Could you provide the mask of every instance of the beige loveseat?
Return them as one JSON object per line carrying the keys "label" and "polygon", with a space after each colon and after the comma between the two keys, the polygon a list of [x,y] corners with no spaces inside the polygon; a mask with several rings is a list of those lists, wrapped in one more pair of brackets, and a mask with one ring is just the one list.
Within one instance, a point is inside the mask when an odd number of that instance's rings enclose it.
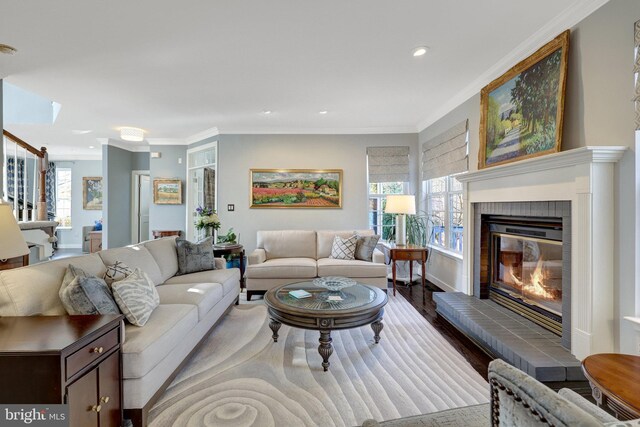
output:
{"label": "beige loveseat", "polygon": [[352,278],[360,282],[376,286],[386,291],[387,287],[387,268],[384,254],[376,249],[373,254],[372,262],[357,260],[342,260],[329,258],[335,235],[345,238],[354,235],[373,235],[373,230],[336,231],[328,230],[313,231],[301,230],[257,231],[257,249],[249,256],[246,274],[247,301],[255,294],[263,294],[268,290],[280,285],[309,280],[317,277],[340,276]]}
{"label": "beige loveseat", "polygon": [[177,276],[178,266],[175,237],[170,237],[127,247],[110,249],[93,254],[41,263],[26,267],[0,272],[0,316],[66,315],[58,294],[67,266],[72,263],[89,274],[103,277],[107,266],[121,260],[132,268],[142,268],[157,286],[160,302],[143,328],[127,324],[125,328],[125,337],[122,349],[123,373],[123,403],[125,410],[125,417],[133,420],[135,426],[146,425],[147,412],[175,374],[179,366],[218,321],[238,299],[240,274],[238,269],[225,269],[224,259],[216,259],[216,269]]}

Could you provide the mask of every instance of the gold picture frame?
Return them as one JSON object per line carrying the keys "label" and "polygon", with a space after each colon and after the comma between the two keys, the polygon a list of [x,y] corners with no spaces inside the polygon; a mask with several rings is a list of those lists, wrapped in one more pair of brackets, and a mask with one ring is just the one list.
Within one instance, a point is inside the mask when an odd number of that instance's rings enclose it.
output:
{"label": "gold picture frame", "polygon": [[83,210],[102,210],[103,206],[103,196],[102,177],[83,177]]}
{"label": "gold picture frame", "polygon": [[250,208],[336,209],[342,208],[342,195],[343,169],[250,169]]}
{"label": "gold picture frame", "polygon": [[480,134],[478,162],[478,168],[481,169],[557,152],[561,149],[567,70],[568,66],[569,30],[567,30],[483,88],[481,94]]}
{"label": "gold picture frame", "polygon": [[181,179],[170,179],[158,178],[153,180],[153,200],[154,204],[159,204],[178,205],[182,204],[182,183]]}

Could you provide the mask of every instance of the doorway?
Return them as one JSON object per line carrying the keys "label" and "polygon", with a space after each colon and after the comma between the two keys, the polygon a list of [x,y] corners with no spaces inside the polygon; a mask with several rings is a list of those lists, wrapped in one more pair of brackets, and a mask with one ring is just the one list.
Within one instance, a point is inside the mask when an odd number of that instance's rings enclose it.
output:
{"label": "doorway", "polygon": [[133,201],[132,206],[132,243],[137,243],[149,240],[150,236],[149,223],[149,209],[151,197],[151,183],[149,171],[132,171],[132,197]]}
{"label": "doorway", "polygon": [[218,170],[217,141],[187,150],[187,185],[186,194],[187,216],[186,223],[187,235],[187,239],[197,241],[204,238],[204,231],[195,229],[194,222],[196,219],[196,208],[200,206],[217,210],[217,174]]}

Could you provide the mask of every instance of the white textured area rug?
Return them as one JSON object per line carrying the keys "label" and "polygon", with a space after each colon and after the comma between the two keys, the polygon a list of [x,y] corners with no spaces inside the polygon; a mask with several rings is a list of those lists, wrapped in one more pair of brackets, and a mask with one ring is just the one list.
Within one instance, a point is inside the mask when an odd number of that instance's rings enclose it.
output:
{"label": "white textured area rug", "polygon": [[401,296],[390,297],[385,312],[380,344],[374,344],[372,329],[368,326],[355,329],[332,332],[334,351],[330,359],[331,367],[324,373],[321,365],[322,359],[317,350],[319,332],[281,326],[278,343],[272,342],[266,307],[262,305],[237,305],[215,329],[195,356],[175,380],[152,410],[150,426],[260,426],[357,426],[370,417],[379,421],[488,402],[488,384],[442,336]]}

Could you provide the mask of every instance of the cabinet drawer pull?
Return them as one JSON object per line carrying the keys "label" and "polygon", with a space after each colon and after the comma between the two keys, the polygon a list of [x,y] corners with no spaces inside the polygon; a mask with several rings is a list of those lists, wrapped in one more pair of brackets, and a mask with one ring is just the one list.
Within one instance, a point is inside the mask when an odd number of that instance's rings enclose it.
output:
{"label": "cabinet drawer pull", "polygon": [[105,404],[109,402],[110,398],[111,397],[106,396],[102,396],[104,397],[100,397],[102,398],[100,399],[102,403],[106,403]]}
{"label": "cabinet drawer pull", "polygon": [[102,408],[101,409],[101,405],[94,405],[93,407],[92,405],[91,411],[99,413],[100,412]]}
{"label": "cabinet drawer pull", "polygon": [[95,353],[101,354],[104,350],[104,348],[102,347],[95,347],[91,350],[94,354]]}

